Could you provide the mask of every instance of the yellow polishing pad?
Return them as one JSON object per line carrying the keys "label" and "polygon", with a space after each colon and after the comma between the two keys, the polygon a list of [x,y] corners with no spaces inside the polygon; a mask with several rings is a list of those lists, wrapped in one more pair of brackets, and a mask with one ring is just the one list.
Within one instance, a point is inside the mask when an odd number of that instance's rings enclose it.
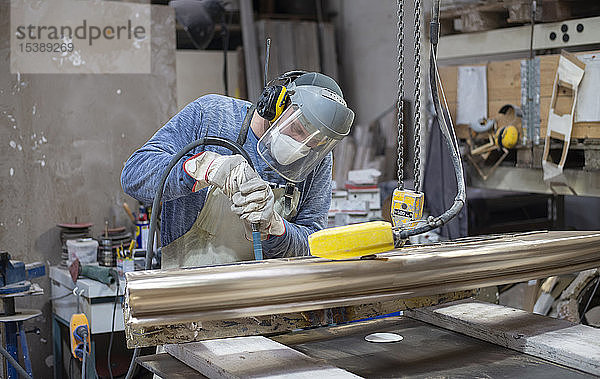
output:
{"label": "yellow polishing pad", "polygon": [[308,238],[310,251],[313,256],[332,259],[341,259],[357,257],[389,251],[394,248],[394,242],[391,223],[381,221],[375,221],[326,229],[310,234]]}

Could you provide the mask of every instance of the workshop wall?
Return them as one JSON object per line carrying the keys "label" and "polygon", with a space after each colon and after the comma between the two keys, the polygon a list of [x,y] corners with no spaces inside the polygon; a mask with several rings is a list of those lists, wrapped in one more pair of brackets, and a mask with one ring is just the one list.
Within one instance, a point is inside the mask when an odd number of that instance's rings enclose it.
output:
{"label": "workshop wall", "polygon": [[[42,261],[54,266],[59,263],[61,252],[57,222],[93,222],[93,236],[100,234],[106,219],[112,225],[128,225],[121,205],[126,199],[134,210],[137,203],[123,194],[119,179],[124,162],[133,151],[142,144],[165,122],[176,112],[175,44],[175,20],[173,10],[165,6],[152,6],[152,73],[132,75],[43,75],[11,74],[9,68],[9,1],[0,1],[0,121],[0,249],[9,251],[13,258],[27,262]],[[43,309],[43,316],[28,322],[27,331],[37,325],[41,330],[40,336],[28,334],[34,376],[47,378],[52,359],[51,311],[49,278],[36,280],[45,289],[45,295],[33,299],[17,299],[17,307]]]}
{"label": "workshop wall", "polygon": [[[374,2],[367,0],[330,0],[328,4],[336,30],[336,41],[342,88],[348,104],[355,112],[354,130],[359,125],[367,125],[397,102],[398,59],[397,54],[397,6],[395,0],[382,0]],[[404,98],[409,104],[414,104],[414,2],[403,2],[404,20],[404,62],[403,66]],[[427,102],[428,43],[427,36],[422,27],[421,32],[421,124],[424,133],[421,138],[421,158],[426,157],[427,125],[425,114],[425,109]],[[412,173],[412,164],[414,155],[413,138],[413,117],[405,117],[404,124],[408,139],[405,172]],[[430,11],[430,3],[423,4],[422,20],[426,19]]]}
{"label": "workshop wall", "polygon": [[[356,115],[355,123],[364,124],[371,121],[391,106],[397,102],[397,6],[395,0],[382,0],[375,2],[367,0],[329,0],[329,7],[334,16],[341,79],[345,96]],[[414,40],[413,36],[414,24],[414,3],[404,2],[405,19],[404,24],[404,99],[412,101],[414,88]],[[427,51],[424,47],[428,44],[427,35],[422,31],[421,39],[423,47],[421,49],[422,73],[426,73]],[[428,14],[431,4],[423,4],[422,19]],[[424,80],[428,75],[422,75],[422,91],[426,88]]]}

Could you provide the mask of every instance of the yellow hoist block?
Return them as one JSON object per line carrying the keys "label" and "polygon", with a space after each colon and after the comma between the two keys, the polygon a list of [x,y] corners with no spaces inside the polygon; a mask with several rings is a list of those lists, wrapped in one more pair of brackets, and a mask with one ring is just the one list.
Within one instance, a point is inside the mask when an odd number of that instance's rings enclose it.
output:
{"label": "yellow hoist block", "polygon": [[391,224],[383,221],[368,222],[326,229],[310,234],[308,239],[311,255],[324,258],[333,259],[342,259],[358,257],[389,251],[394,248],[394,241]]}
{"label": "yellow hoist block", "polygon": [[406,189],[400,189],[398,188],[394,190],[391,206],[391,217],[394,227],[400,227],[403,229],[409,229],[417,226],[418,222],[422,217],[423,210],[424,196],[423,192],[418,192]]}

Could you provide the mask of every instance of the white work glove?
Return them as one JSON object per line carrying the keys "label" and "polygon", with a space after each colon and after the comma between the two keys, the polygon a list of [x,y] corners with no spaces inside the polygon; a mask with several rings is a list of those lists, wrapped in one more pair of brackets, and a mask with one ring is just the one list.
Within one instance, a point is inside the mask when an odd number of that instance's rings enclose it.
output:
{"label": "white work glove", "polygon": [[269,185],[264,181],[255,173],[249,176],[246,181],[239,183],[239,190],[233,194],[231,210],[239,216],[244,222],[246,230],[246,236],[249,240],[252,235],[251,225],[258,222],[262,240],[266,238],[270,235],[280,236],[285,233],[285,226],[282,217],[273,209],[274,203],[274,198],[273,193]]}
{"label": "white work glove", "polygon": [[246,180],[245,178],[256,174],[241,155],[229,155],[225,156],[209,151],[205,151],[199,155],[189,159],[184,164],[184,171],[197,180],[193,190],[197,191],[210,185],[214,185],[222,190],[224,194],[231,198],[233,194],[239,190],[239,184]]}

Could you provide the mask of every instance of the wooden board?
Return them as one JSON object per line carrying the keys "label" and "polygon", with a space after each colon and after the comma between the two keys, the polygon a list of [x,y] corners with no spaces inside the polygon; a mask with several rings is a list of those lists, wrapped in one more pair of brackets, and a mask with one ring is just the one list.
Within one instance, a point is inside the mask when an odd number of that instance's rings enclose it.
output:
{"label": "wooden board", "polygon": [[206,377],[182,362],[176,359],[173,359],[168,353],[159,353],[136,358],[137,363],[159,377],[166,379],[202,379]]}
{"label": "wooden board", "polygon": [[278,377],[301,378],[314,378],[319,376],[331,378],[360,378],[347,371],[327,364],[322,361],[312,358],[282,344],[261,336],[252,337],[239,337],[224,339],[165,346],[165,351],[194,369],[211,378],[259,378]]}
{"label": "wooden board", "polygon": [[[554,378],[588,378],[588,374],[559,365],[525,354],[405,317],[390,317],[381,319],[358,322],[322,328],[303,329],[287,334],[270,338],[314,358],[366,378],[392,377],[415,378],[433,377],[442,378],[468,378],[472,377],[487,378],[514,378],[519,377],[539,379]],[[146,368],[167,379],[179,379],[184,371],[204,377],[168,354],[156,354],[150,356],[138,358]],[[374,332],[389,332],[399,334],[405,338],[401,342],[381,344],[367,342],[363,337]],[[164,366],[168,364],[174,369],[167,371],[154,369],[159,364]]]}
{"label": "wooden board", "polygon": [[329,76],[338,81],[338,69],[334,25],[330,23],[323,23],[317,27],[321,29],[321,70],[324,74]]}
{"label": "wooden board", "polygon": [[496,344],[573,368],[595,375],[600,375],[600,330],[588,326],[575,324],[565,320],[560,320],[494,304],[467,300],[463,300],[442,305],[405,311],[405,315],[412,318]]}
{"label": "wooden board", "polygon": [[[261,20],[256,22],[258,41],[262,68],[264,64],[266,45],[266,39],[271,38],[268,80],[275,78],[284,73],[292,70],[321,71],[317,23],[308,21],[282,20]],[[329,48],[331,43],[335,44],[333,37],[333,25],[327,24],[329,28]],[[333,70],[330,65],[335,65],[335,54],[332,59],[329,53],[327,62],[329,71]]]}
{"label": "wooden board", "polygon": [[[588,374],[490,343],[406,317],[394,317],[321,328],[303,330],[271,338],[310,356],[327,361],[330,364],[366,378],[524,378],[533,379],[562,378],[590,378]],[[405,339],[395,343],[373,343],[365,341],[365,336],[378,332],[398,333]]]}
{"label": "wooden board", "polygon": [[242,30],[242,36],[244,48],[245,64],[247,84],[247,93],[249,101],[254,102],[257,100],[262,90],[262,79],[259,60],[258,57],[258,52],[252,2],[251,0],[240,0],[240,18]]}

